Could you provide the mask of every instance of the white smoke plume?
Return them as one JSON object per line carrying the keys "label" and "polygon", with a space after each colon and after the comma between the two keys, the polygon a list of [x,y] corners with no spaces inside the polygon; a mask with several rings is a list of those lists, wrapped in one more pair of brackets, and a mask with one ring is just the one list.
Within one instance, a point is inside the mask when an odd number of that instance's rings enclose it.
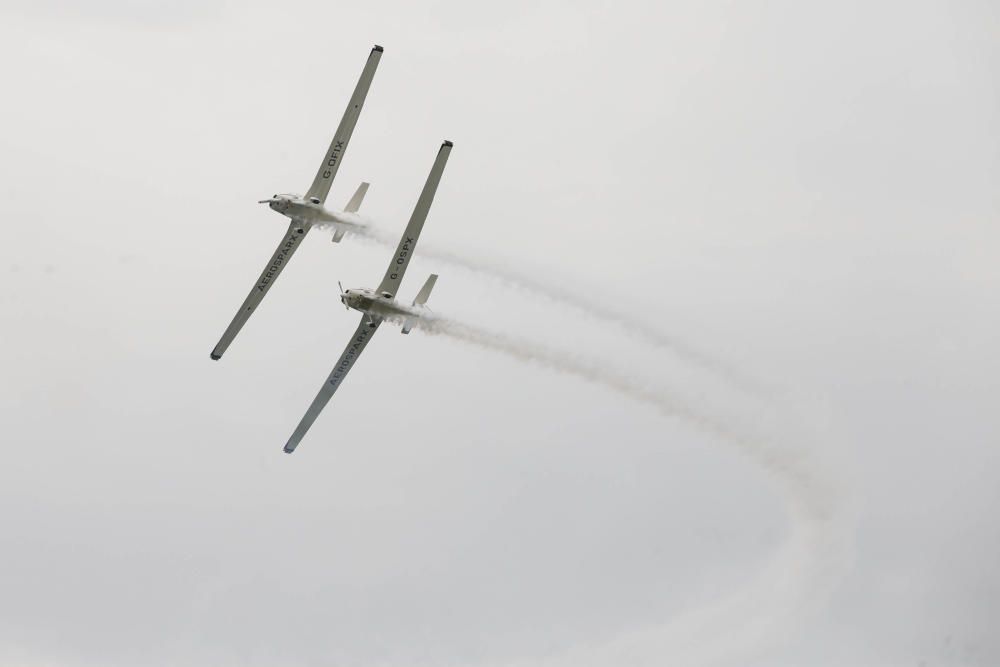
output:
{"label": "white smoke plume", "polygon": [[[772,389],[727,362],[699,349],[687,342],[659,330],[635,314],[617,311],[606,301],[590,298],[571,290],[560,288],[557,282],[542,282],[487,257],[469,257],[422,241],[420,245],[420,256],[470,272],[489,279],[506,287],[529,293],[563,307],[568,307],[589,318],[616,326],[638,341],[672,354],[687,362],[716,375],[734,387],[752,394],[771,393]],[[358,238],[368,239],[389,247],[395,247],[399,237],[370,221],[367,225],[355,233]]]}
{"label": "white smoke plume", "polygon": [[[787,498],[792,532],[769,566],[751,584],[721,601],[660,624],[630,632],[602,645],[584,645],[564,654],[519,662],[518,667],[673,665],[718,665],[741,659],[790,633],[803,613],[825,597],[849,562],[850,543],[844,498],[827,471],[803,444],[813,436],[795,430],[801,427],[786,406],[775,403],[782,395],[735,367],[651,326],[634,314],[616,312],[603,303],[520,274],[494,261],[470,258],[423,243],[419,254],[575,311],[591,319],[617,327],[637,340],[723,380],[728,387],[740,390],[745,399],[754,399],[753,410],[741,419],[733,405],[712,404],[708,395],[684,395],[654,380],[640,378],[637,373],[614,366],[608,359],[590,357],[426,313],[416,326],[431,335],[441,335],[599,384],[683,421],[733,449],[765,471]],[[396,237],[372,224],[358,237],[393,247]]]}
{"label": "white smoke plume", "polygon": [[826,471],[795,438],[792,416],[779,409],[772,417],[762,416],[756,407],[752,417],[741,419],[725,408],[709,405],[706,397],[690,398],[602,359],[586,357],[521,338],[486,330],[463,322],[435,316],[422,319],[417,326],[428,334],[442,335],[520,360],[584,379],[654,407],[669,417],[677,418],[733,448],[765,471],[787,497],[793,532],[771,564],[754,583],[723,601],[662,624],[631,632],[600,646],[582,646],[566,654],[518,663],[524,667],[571,665],[575,667],[666,664],[673,665],[713,665],[741,658],[790,632],[800,616],[827,593],[846,563],[848,541],[843,534],[841,493]]}

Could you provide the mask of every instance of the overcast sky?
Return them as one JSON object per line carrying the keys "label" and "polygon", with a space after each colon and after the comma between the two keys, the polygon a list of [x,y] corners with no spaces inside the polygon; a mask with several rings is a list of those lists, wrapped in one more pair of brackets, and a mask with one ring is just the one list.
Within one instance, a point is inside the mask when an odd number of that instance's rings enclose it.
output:
{"label": "overcast sky", "polygon": [[[6,197],[0,315],[0,666],[47,666],[748,665],[752,667],[989,666],[1000,664],[1000,96],[1000,11],[994,2],[449,2],[307,3],[9,0],[0,3],[0,190]],[[308,187],[371,47],[386,49],[328,204],[342,207],[361,180],[373,183],[361,212],[383,231],[401,232],[442,139],[456,143],[402,294],[410,299],[431,270],[441,275],[429,304],[436,313],[496,334],[536,359],[526,361],[451,338],[384,327],[293,457],[280,450],[358,323],[338,303],[336,285],[375,286],[391,249],[312,233],[222,361],[207,356],[281,237],[286,221],[255,200]],[[432,252],[519,278],[520,286],[429,256]],[[531,282],[576,301],[576,307],[524,287]]]}

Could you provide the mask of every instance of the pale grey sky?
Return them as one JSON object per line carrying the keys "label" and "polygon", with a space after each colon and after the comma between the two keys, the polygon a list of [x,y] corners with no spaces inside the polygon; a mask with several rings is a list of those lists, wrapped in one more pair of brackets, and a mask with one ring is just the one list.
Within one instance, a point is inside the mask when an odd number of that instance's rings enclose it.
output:
{"label": "pale grey sky", "polygon": [[[1000,11],[990,2],[268,3],[48,0],[0,3],[0,49],[6,102],[0,110],[0,185],[7,196],[0,306],[0,421],[7,454],[0,469],[0,665],[653,665],[986,666],[1000,663],[1000,379],[1000,188]],[[469,271],[421,257],[404,286],[405,298],[431,270],[442,274],[429,304],[437,312],[565,353],[571,362],[677,393],[677,406],[776,437],[780,449],[740,447],[621,393],[543,364],[527,364],[443,337],[382,330],[294,457],[280,449],[357,324],[337,302],[336,284],[372,286],[383,273],[389,249],[312,234],[221,363],[207,357],[285,227],[257,198],[307,187],[373,43],[386,51],[329,202],[341,206],[362,179],[373,183],[362,211],[381,228],[401,231],[442,138],[456,143],[421,244],[507,271],[633,317],[769,387],[749,394],[716,372],[624,334],[620,327]]]}

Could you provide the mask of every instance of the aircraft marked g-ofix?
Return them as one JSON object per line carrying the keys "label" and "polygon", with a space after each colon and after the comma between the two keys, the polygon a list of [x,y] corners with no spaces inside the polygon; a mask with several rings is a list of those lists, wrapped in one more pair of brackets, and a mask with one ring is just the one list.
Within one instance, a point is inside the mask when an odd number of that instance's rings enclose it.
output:
{"label": "aircraft marked g-ofix", "polygon": [[[326,166],[332,168],[336,166],[338,158],[344,147],[344,142],[338,141],[332,148]],[[322,179],[331,179],[333,175],[332,169],[327,169],[322,172]]]}
{"label": "aircraft marked g-ofix", "polygon": [[318,222],[334,227],[333,242],[339,242],[347,231],[360,228],[362,224],[356,216],[368,187],[368,183],[362,183],[341,213],[327,210],[324,204],[357,122],[382,53],[382,47],[376,45],[372,50],[328,150],[305,197],[292,194],[277,194],[258,203],[268,203],[270,208],[292,219],[282,241],[211,354],[211,359],[219,360],[280,274],[312,226]]}
{"label": "aircraft marked g-ofix", "polygon": [[330,399],[337,390],[383,321],[387,320],[402,322],[402,333],[408,334],[415,323],[423,316],[423,308],[437,279],[432,273],[409,307],[396,301],[397,289],[408,266],[452,148],[451,141],[445,141],[442,145],[393,258],[378,289],[342,289],[340,297],[346,307],[363,313],[357,329],[329,376],[284,447],[286,453],[293,452]]}

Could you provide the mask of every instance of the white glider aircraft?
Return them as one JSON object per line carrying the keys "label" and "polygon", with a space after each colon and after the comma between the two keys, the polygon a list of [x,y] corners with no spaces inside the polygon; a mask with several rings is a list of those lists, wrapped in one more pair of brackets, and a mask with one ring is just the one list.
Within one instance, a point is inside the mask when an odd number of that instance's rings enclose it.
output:
{"label": "white glider aircraft", "polygon": [[423,308],[437,279],[437,275],[431,274],[410,306],[400,303],[396,299],[398,288],[412,256],[451,150],[453,144],[446,140],[442,145],[400,242],[378,289],[341,289],[340,297],[346,308],[358,310],[363,314],[358,327],[337,363],[285,446],[285,453],[292,453],[340,385],[382,322],[386,320],[403,324],[401,333],[408,334],[416,321],[423,316]]}
{"label": "white glider aircraft", "polygon": [[280,274],[312,226],[319,223],[334,227],[333,242],[339,242],[346,232],[362,226],[356,214],[368,189],[368,183],[362,183],[340,214],[324,208],[324,204],[357,122],[383,50],[381,46],[375,45],[372,50],[328,150],[311,186],[304,197],[293,194],[277,194],[258,203],[268,203],[270,208],[291,219],[288,230],[254,286],[211,354],[212,359],[219,360]]}

